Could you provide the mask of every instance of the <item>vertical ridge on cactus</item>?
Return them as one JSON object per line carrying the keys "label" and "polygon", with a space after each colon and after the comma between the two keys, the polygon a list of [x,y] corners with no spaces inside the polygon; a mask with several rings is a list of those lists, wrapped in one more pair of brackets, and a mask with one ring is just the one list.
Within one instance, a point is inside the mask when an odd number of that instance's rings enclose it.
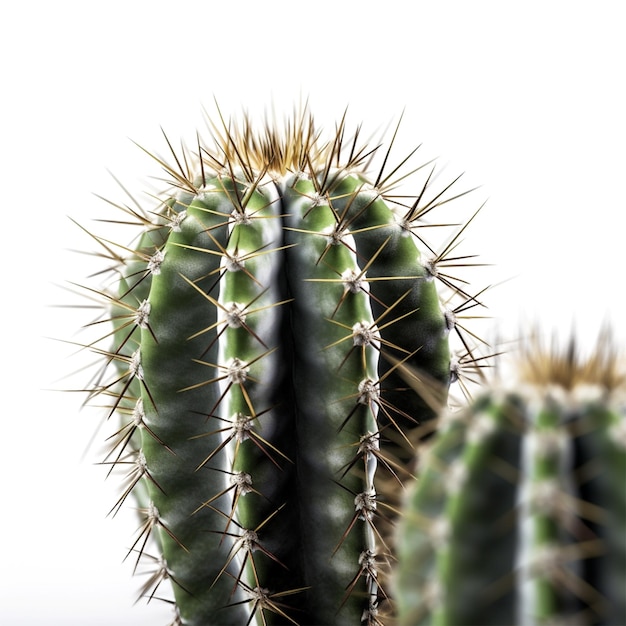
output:
{"label": "vertical ridge on cactus", "polygon": [[626,624],[626,435],[626,378],[623,361],[607,332],[597,342],[596,352],[586,359],[578,357],[574,340],[567,350],[547,349],[533,340],[524,351],[518,383],[486,392],[471,405],[445,422],[430,448],[421,454],[419,478],[407,501],[398,537],[397,602],[400,625],[545,624],[613,625]]}
{"label": "vertical ridge on cactus", "polygon": [[114,512],[133,494],[143,519],[131,549],[139,564],[149,559],[148,546],[157,550],[155,573],[142,591],[153,598],[164,581],[171,580],[178,624],[381,624],[392,611],[384,579],[390,556],[389,528],[397,514],[383,478],[386,473],[399,490],[423,425],[433,419],[459,369],[451,367],[450,331],[460,335],[469,371],[475,361],[473,341],[457,322],[456,312],[482,304],[444,270],[445,264],[469,264],[465,257],[450,261],[456,238],[441,254],[425,259],[420,219],[448,200],[447,188],[430,199],[431,174],[411,201],[390,194],[402,176],[397,168],[386,171],[389,150],[378,173],[368,171],[376,150],[359,143],[359,131],[349,138],[343,117],[331,139],[325,142],[306,110],[281,126],[266,126],[256,133],[250,120],[211,126],[212,145],[198,144],[197,152],[172,150],[173,166],[157,156],[172,185],[154,212],[120,206],[144,229],[134,248],[95,238],[115,265],[116,290],[100,292],[114,330],[88,346],[102,356],[104,365],[89,393],[111,398],[111,412],[122,419],[105,462],[130,470]]}

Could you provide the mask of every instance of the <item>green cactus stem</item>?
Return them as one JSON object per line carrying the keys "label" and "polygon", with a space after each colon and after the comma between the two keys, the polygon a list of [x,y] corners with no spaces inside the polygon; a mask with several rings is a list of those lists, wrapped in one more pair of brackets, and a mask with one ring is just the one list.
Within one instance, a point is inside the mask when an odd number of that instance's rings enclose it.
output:
{"label": "green cactus stem", "polygon": [[577,357],[574,342],[566,353],[545,350],[532,343],[522,364],[519,385],[487,392],[470,407],[448,418],[432,446],[421,455],[419,479],[410,494],[398,536],[397,605],[401,626],[425,624],[450,625],[533,625],[564,624],[617,626],[626,623],[626,377],[607,333],[598,343],[598,352],[587,360]]}
{"label": "green cactus stem", "polygon": [[[115,511],[133,494],[143,517],[131,551],[140,566],[155,549],[158,568],[142,591],[152,597],[167,578],[172,582],[177,624],[379,624],[391,610],[383,581],[389,555],[388,526],[398,513],[381,491],[387,479],[400,491],[420,428],[436,415],[456,374],[451,365],[450,332],[462,335],[455,313],[481,304],[443,269],[456,240],[440,254],[423,258],[420,229],[424,214],[451,199],[438,192],[429,201],[430,175],[414,200],[392,195],[395,171],[385,172],[388,152],[379,171],[369,174],[372,150],[347,136],[343,119],[330,141],[323,143],[308,114],[297,115],[282,128],[267,127],[257,134],[247,118],[241,126],[213,127],[212,144],[175,156],[173,167],[157,157],[173,184],[153,212],[124,208],[144,229],[134,248],[95,238],[116,263],[116,291],[102,291],[114,331],[90,346],[104,357],[104,371],[90,392],[111,398],[111,411],[123,420],[105,462],[131,470]],[[466,362],[473,363],[469,336],[463,336]],[[407,372],[421,384],[421,395],[406,380]]]}

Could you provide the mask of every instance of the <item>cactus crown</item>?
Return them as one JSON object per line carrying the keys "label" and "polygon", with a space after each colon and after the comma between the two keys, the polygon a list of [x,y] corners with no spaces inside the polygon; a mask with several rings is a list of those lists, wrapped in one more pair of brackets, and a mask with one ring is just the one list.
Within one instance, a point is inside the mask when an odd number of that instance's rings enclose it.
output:
{"label": "cactus crown", "polygon": [[[267,173],[275,177],[285,176],[288,172],[309,171],[317,171],[338,157],[341,152],[341,141],[321,142],[319,133],[315,128],[312,115],[306,111],[295,115],[282,126],[276,123],[264,125],[260,130],[256,129],[249,116],[244,116],[239,123],[232,121],[226,123],[222,118],[222,126],[211,123],[213,146],[208,148],[204,152],[213,163],[213,168],[227,170],[238,167],[252,179],[260,173]],[[356,166],[364,155],[351,154],[345,167]],[[344,131],[344,119],[339,126],[337,138],[341,138]]]}
{"label": "cactus crown", "polygon": [[573,392],[577,389],[595,387],[610,393],[623,388],[626,381],[626,374],[622,357],[616,347],[617,343],[607,326],[599,335],[595,348],[586,358],[581,356],[575,334],[572,334],[566,348],[559,347],[557,339],[553,340],[551,347],[546,347],[537,332],[521,346],[521,354],[516,363],[517,370],[520,381],[541,389],[548,387],[560,387],[566,392]]}

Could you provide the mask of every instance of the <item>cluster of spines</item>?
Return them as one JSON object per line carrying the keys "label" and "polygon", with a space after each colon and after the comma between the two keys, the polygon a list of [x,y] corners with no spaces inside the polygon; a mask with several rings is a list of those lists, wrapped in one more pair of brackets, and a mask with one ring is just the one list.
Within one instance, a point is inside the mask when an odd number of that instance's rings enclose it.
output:
{"label": "cluster of spines", "polygon": [[[127,487],[114,507],[115,511],[133,491],[146,518],[131,549],[141,556],[152,535],[168,558],[160,563],[151,596],[163,579],[172,577],[178,594],[203,599],[210,590],[217,620],[269,619],[272,614],[296,624],[301,616],[286,609],[288,596],[314,594],[313,603],[328,604],[324,614],[331,615],[353,602],[363,623],[379,624],[378,601],[386,596],[379,583],[379,565],[384,539],[374,522],[382,507],[376,492],[376,466],[384,466],[399,483],[404,470],[396,462],[415,439],[410,434],[442,404],[451,375],[447,336],[453,328],[462,336],[456,314],[481,303],[439,269],[452,260],[444,253],[425,263],[415,243],[416,221],[443,201],[438,197],[420,207],[429,182],[403,215],[389,208],[390,177],[380,172],[371,185],[360,170],[370,155],[353,140],[343,164],[344,122],[331,143],[321,147],[310,122],[287,128],[287,141],[272,132],[260,135],[225,127],[216,151],[198,147],[200,175],[192,176],[187,156],[173,168],[161,160],[179,192],[162,205],[154,220],[131,210],[147,228],[130,262],[123,262],[117,295],[106,294],[115,327],[115,349],[98,351],[119,371],[112,381],[95,385],[92,393],[112,395],[113,407],[126,420],[106,461],[118,465],[131,464]],[[295,575],[298,550],[315,581],[327,577],[329,559],[339,562],[343,551],[358,555],[355,563],[346,563],[342,597],[313,589]],[[223,559],[213,572],[190,583],[188,574],[176,574],[179,560],[197,549],[202,562],[212,540]],[[436,277],[462,297],[459,307],[443,311],[432,284]],[[326,547],[321,557],[289,542],[294,526]],[[195,505],[169,502],[181,484],[169,475],[178,471],[190,481]],[[414,318],[420,309],[432,311],[426,330],[397,322]],[[280,500],[280,489],[303,494],[297,512]],[[329,397],[319,396],[319,378],[330,374],[335,385]],[[280,591],[265,589],[267,571],[271,581],[299,582]],[[295,277],[282,298],[285,277],[276,264],[284,262]],[[283,363],[301,361],[291,386]],[[294,402],[310,419],[289,420],[288,414]],[[289,445],[294,439],[312,441],[308,453]],[[351,512],[346,519],[332,519],[348,501]],[[464,336],[465,358],[473,362],[469,340]],[[113,243],[97,239],[113,259]],[[285,467],[300,466],[300,483]],[[183,380],[175,371],[193,371],[192,378]],[[236,609],[246,603],[253,607],[245,614]],[[186,362],[176,362],[183,344]],[[277,333],[294,338],[281,344]],[[162,359],[172,350],[173,362]]]}
{"label": "cluster of spines", "polygon": [[615,625],[624,623],[626,612],[623,590],[626,580],[626,489],[626,439],[625,382],[623,365],[608,334],[599,341],[597,351],[588,360],[577,358],[574,341],[566,353],[556,349],[548,351],[532,341],[520,365],[521,377],[516,388],[510,384],[481,396],[471,407],[446,417],[430,450],[423,451],[418,482],[407,500],[397,544],[399,563],[395,579],[400,624],[554,624]]}

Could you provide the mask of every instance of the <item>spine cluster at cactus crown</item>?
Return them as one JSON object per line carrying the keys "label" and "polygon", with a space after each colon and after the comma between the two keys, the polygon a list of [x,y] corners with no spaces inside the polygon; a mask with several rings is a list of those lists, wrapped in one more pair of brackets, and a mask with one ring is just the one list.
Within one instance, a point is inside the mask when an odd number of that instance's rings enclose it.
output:
{"label": "spine cluster at cactus crown", "polygon": [[[482,292],[449,273],[475,262],[456,251],[467,224],[457,227],[439,251],[427,243],[426,233],[449,224],[444,215],[450,202],[466,195],[434,184],[432,164],[411,169],[408,157],[392,167],[389,148],[361,143],[359,127],[350,136],[344,117],[326,139],[305,109],[281,124],[266,124],[257,131],[249,119],[215,124],[194,150],[172,150],[168,160],[155,157],[170,183],[154,208],[120,205],[120,222],[134,222],[141,232],[132,246],[93,235],[103,254],[113,261],[113,282],[97,291],[112,329],[87,345],[101,357],[102,368],[88,392],[92,399],[105,400],[115,433],[105,461],[126,477],[114,513],[131,497],[140,512],[140,525],[129,552],[142,570],[148,562],[157,564],[142,594],[154,598],[171,584],[176,623],[203,626],[214,624],[382,624],[394,611],[386,581],[396,550],[391,543],[400,493],[412,478],[414,448],[447,400],[449,383],[482,378],[477,336],[465,330],[463,317],[480,309]],[[401,192],[412,178],[420,181],[412,197]],[[431,220],[438,208],[444,214],[441,225]]]}

